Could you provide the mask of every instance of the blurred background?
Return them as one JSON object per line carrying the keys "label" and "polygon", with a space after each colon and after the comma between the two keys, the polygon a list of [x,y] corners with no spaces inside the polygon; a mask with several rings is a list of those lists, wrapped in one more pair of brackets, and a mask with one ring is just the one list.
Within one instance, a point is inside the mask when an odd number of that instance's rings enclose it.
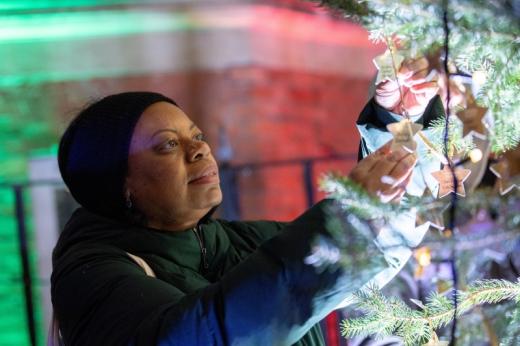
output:
{"label": "blurred background", "polygon": [[[322,196],[317,188],[320,174],[333,170],[347,173],[356,161],[359,138],[354,122],[366,101],[370,82],[376,72],[371,60],[385,49],[369,42],[367,31],[338,15],[303,0],[26,0],[1,0],[0,5],[0,299],[0,345],[44,345],[52,311],[50,301],[51,252],[61,229],[76,205],[62,184],[56,162],[57,145],[60,135],[72,117],[89,102],[108,94],[134,90],[158,91],[174,99],[205,132],[221,168],[224,201],[217,216],[230,219],[262,219],[291,220]],[[334,313],[323,322],[329,346],[346,344],[339,336],[338,317]]]}

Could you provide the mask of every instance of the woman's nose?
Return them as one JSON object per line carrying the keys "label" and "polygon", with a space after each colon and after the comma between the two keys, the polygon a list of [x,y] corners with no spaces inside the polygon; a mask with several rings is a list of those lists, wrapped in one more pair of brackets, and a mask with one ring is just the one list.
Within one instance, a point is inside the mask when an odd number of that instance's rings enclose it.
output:
{"label": "woman's nose", "polygon": [[207,156],[210,152],[211,151],[209,146],[206,142],[202,141],[191,141],[191,142],[188,146],[187,155],[187,159],[191,162],[199,160]]}

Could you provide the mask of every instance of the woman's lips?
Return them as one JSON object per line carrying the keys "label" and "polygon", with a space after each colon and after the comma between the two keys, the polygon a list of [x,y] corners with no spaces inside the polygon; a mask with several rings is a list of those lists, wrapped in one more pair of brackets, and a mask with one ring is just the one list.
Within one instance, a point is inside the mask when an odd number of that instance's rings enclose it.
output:
{"label": "woman's lips", "polygon": [[193,185],[204,184],[219,183],[219,176],[215,174],[214,175],[210,175],[204,176],[200,178],[190,181],[189,184]]}
{"label": "woman's lips", "polygon": [[212,165],[203,170],[188,182],[188,184],[196,185],[203,184],[213,184],[218,183],[220,182],[218,174],[218,169],[216,166]]}

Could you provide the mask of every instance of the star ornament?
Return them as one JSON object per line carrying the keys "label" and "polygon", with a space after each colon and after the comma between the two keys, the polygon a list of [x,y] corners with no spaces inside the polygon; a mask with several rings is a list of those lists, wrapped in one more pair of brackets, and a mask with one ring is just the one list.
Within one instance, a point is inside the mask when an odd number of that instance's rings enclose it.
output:
{"label": "star ornament", "polygon": [[[427,224],[427,227],[435,229],[442,235],[442,231],[446,228],[444,222],[444,213],[449,207],[451,203],[444,204],[443,202],[440,206],[438,201],[435,206],[427,211],[418,212],[417,217],[417,224]],[[429,188],[424,192],[423,198],[427,203],[432,202],[436,199],[432,192]]]}
{"label": "star ornament", "polygon": [[465,197],[465,191],[463,183],[468,178],[471,173],[471,170],[460,168],[455,168],[454,172],[457,182],[457,191],[455,191],[454,184],[454,179],[451,171],[448,165],[445,165],[442,170],[433,172],[431,174],[439,183],[438,199],[444,197],[454,192],[461,197]]}
{"label": "star ornament", "polygon": [[509,167],[507,160],[503,159],[498,162],[498,163],[490,165],[490,170],[497,178],[497,182],[500,194],[505,195],[516,187],[516,188],[520,188],[520,186],[510,180]]}
{"label": "star ornament", "polygon": [[399,54],[392,54],[391,50],[387,49],[382,55],[380,55],[373,59],[374,64],[378,70],[378,73],[375,84],[377,85],[382,82],[389,80],[396,80],[397,76],[396,77],[397,72],[400,68],[403,61],[404,61],[404,57]]}
{"label": "star ornament", "polygon": [[430,220],[427,222],[429,222],[429,226],[437,230],[441,235],[442,233],[442,231],[446,228],[444,222],[443,214],[442,214],[444,211],[443,209],[440,213],[440,214],[432,215]]}
{"label": "star ornament", "polygon": [[392,123],[387,125],[387,129],[391,133],[393,137],[393,141],[391,145],[391,150],[394,151],[399,149],[402,147],[406,150],[410,152],[414,152],[416,150],[417,144],[413,138],[417,132],[419,132],[424,126],[415,123],[408,119],[404,119],[396,123]]}
{"label": "star ornament", "polygon": [[485,137],[485,126],[482,121],[488,110],[487,108],[476,106],[478,105],[474,105],[470,107],[461,111],[457,112],[457,116],[463,124],[463,138],[471,134],[478,137]]}

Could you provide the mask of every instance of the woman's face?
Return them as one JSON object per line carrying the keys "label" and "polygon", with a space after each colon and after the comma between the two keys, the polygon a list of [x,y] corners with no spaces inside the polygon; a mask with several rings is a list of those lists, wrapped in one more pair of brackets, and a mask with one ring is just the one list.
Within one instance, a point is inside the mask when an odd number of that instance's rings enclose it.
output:
{"label": "woman's face", "polygon": [[201,131],[179,108],[167,102],[157,102],[146,108],[136,125],[131,141],[128,162],[128,171],[126,181],[126,189],[130,194],[133,205],[146,216],[149,227],[173,231],[182,230],[192,227],[212,208],[218,205],[222,199],[217,164]]}

